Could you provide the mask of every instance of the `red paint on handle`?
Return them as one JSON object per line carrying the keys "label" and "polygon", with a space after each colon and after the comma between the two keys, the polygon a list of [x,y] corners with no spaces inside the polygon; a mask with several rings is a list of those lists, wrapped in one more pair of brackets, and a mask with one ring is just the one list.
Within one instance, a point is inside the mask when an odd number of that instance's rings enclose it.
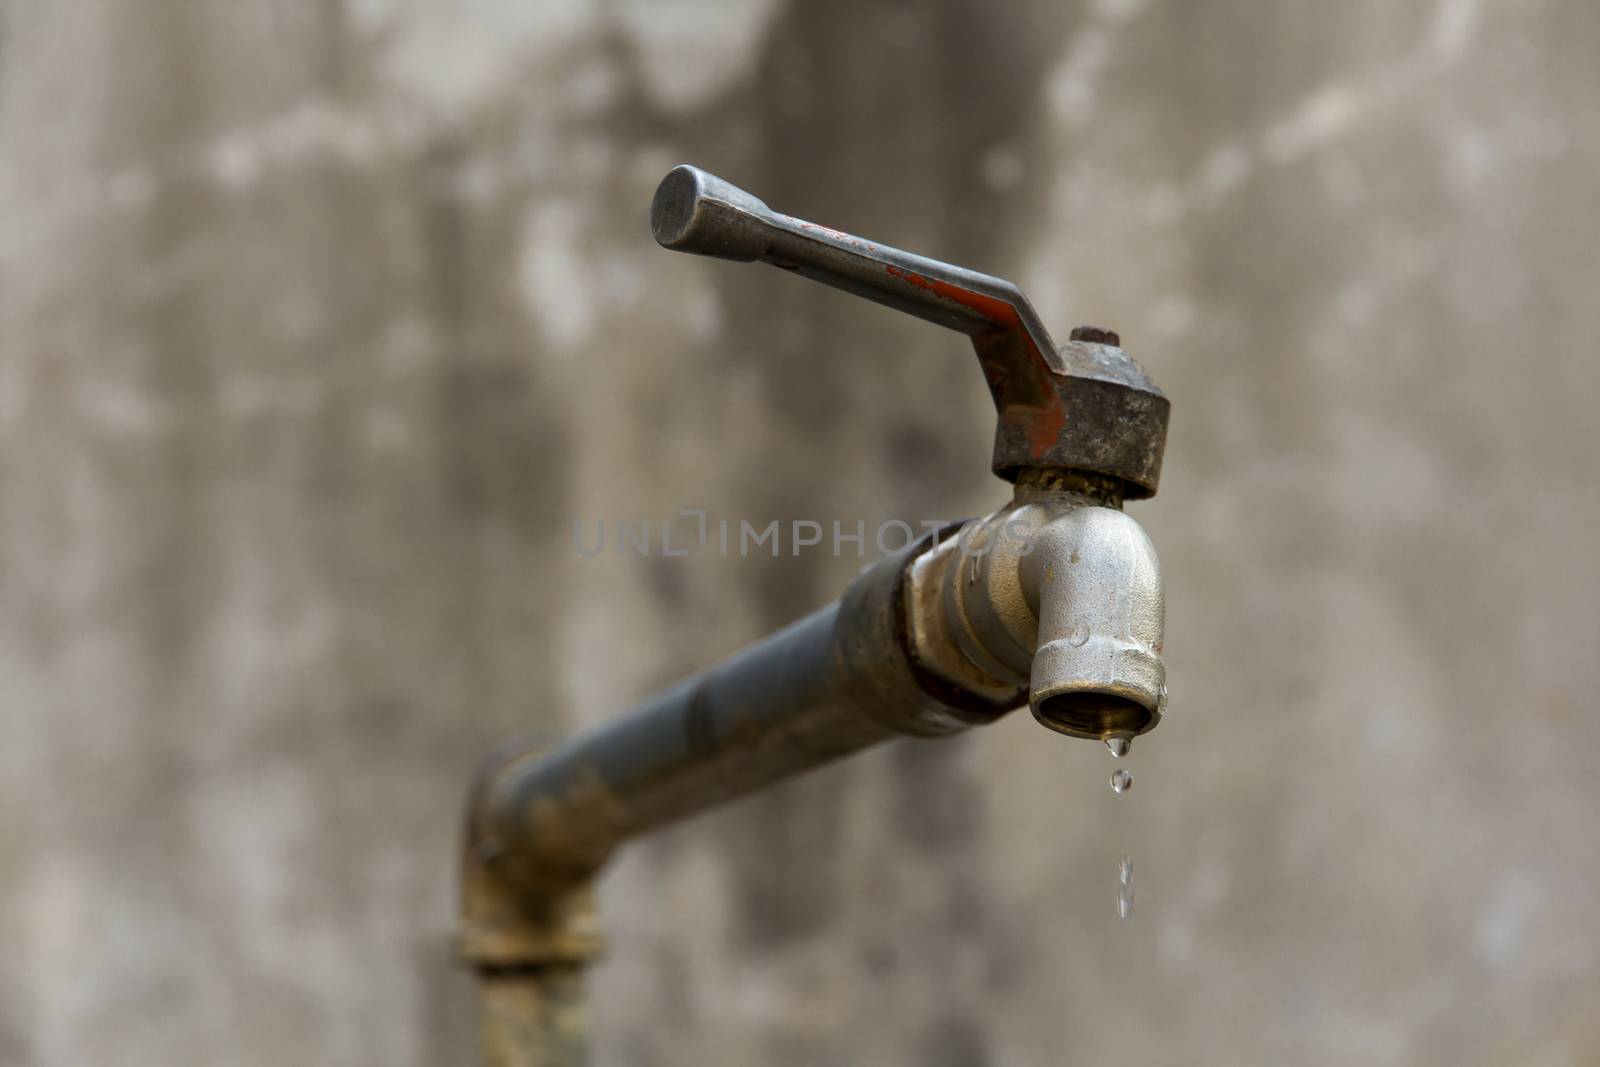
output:
{"label": "red paint on handle", "polygon": [[1020,319],[1016,308],[1007,301],[963,288],[941,280],[928,278],[913,272],[903,271],[891,265],[885,267],[888,273],[977,312],[985,318],[999,325],[1021,329]]}
{"label": "red paint on handle", "polygon": [[[933,279],[886,264],[885,269],[889,274],[974,311],[998,327],[1012,332],[1023,339],[1037,361],[1036,369],[1048,375],[1048,365],[1030,333],[1023,327],[1016,307],[1003,299],[970,290],[939,279]],[[1066,413],[1051,387],[1045,386],[1046,402],[1036,405],[1012,404],[1007,410],[1017,412],[1033,459],[1044,459],[1057,443],[1066,424]]]}

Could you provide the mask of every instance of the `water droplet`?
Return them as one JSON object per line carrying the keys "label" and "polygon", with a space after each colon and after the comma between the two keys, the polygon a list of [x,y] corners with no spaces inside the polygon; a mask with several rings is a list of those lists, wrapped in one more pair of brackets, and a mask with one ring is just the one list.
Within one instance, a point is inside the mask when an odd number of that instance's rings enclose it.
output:
{"label": "water droplet", "polygon": [[1122,855],[1119,871],[1119,883],[1125,886],[1131,884],[1132,866],[1131,856],[1126,853]]}
{"label": "water droplet", "polygon": [[1132,787],[1133,777],[1129,771],[1124,768],[1119,768],[1113,774],[1110,779],[1111,786],[1116,793],[1122,794]]}
{"label": "water droplet", "polygon": [[1118,758],[1126,756],[1131,748],[1132,738],[1125,736],[1114,736],[1105,739],[1105,744],[1113,755]]}
{"label": "water droplet", "polygon": [[1118,914],[1120,919],[1127,919],[1134,910],[1134,893],[1130,884],[1119,887],[1118,900]]}
{"label": "water droplet", "polygon": [[1072,626],[1067,636],[1067,640],[1070,645],[1074,647],[1082,647],[1088,640],[1090,635],[1087,627],[1080,623]]}

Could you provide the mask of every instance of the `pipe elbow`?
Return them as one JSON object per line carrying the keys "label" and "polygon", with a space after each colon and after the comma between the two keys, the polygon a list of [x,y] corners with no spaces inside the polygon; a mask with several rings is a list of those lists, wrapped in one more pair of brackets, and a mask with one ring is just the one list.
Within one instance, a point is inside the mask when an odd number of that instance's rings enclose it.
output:
{"label": "pipe elbow", "polygon": [[1165,710],[1166,688],[1162,655],[1165,607],[1164,589],[1155,548],[1139,524],[1120,510],[1089,505],[1073,509],[1053,519],[1040,530],[1021,566],[1022,588],[1038,618],[1038,638],[1031,668],[1028,703],[1035,718],[1049,729],[1072,736],[1095,739],[1136,736],[1154,728]]}

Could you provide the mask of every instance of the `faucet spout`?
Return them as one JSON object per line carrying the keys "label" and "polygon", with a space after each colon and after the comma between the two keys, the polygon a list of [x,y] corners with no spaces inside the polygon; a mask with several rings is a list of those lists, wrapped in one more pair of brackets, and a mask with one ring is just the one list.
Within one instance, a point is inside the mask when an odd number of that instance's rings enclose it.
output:
{"label": "faucet spout", "polygon": [[1070,510],[1043,526],[1020,565],[1022,590],[1038,617],[1038,640],[1030,671],[1029,704],[1035,719],[1048,728],[1072,736],[1103,739],[1130,738],[1154,728],[1165,710],[1166,688],[1162,657],[1165,606],[1164,589],[1154,546],[1139,524],[1120,510],[1087,505]]}

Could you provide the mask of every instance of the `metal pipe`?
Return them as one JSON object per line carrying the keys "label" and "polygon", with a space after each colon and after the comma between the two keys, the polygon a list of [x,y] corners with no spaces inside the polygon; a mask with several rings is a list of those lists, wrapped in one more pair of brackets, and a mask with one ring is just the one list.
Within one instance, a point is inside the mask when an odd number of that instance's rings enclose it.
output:
{"label": "metal pipe", "polygon": [[514,762],[487,779],[475,805],[473,851],[495,857],[498,876],[525,894],[550,897],[591,877],[618,844],[630,837],[897,735],[938,736],[990,721],[1021,703],[1014,693],[995,702],[943,683],[911,661],[904,635],[903,576],[914,549],[866,569],[840,600],[653,697],[617,720],[536,757]]}
{"label": "metal pipe", "polygon": [[478,987],[483,1060],[486,1067],[562,1067],[583,1062],[586,1054],[587,1028],[582,965],[573,963],[525,969],[489,970],[480,972]]}
{"label": "metal pipe", "polygon": [[839,601],[648,700],[617,720],[552,750],[497,755],[479,774],[469,797],[462,861],[462,912],[457,954],[480,974],[484,1058],[491,1067],[538,1067],[583,1062],[583,1020],[576,976],[601,947],[593,922],[591,879],[616,846],[628,838],[897,735],[935,737],[994,720],[1022,703],[1020,691],[996,700],[945,683],[913,661],[906,638],[906,562],[927,547],[926,541],[864,570]]}

